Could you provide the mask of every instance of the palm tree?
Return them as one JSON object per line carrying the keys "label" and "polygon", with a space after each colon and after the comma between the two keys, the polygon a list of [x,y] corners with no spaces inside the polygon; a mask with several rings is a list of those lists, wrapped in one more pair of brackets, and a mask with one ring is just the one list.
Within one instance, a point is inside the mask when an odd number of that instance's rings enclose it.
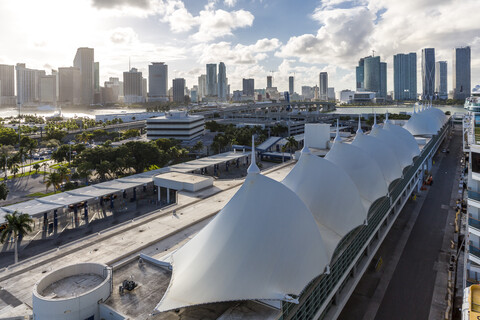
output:
{"label": "palm tree", "polygon": [[57,172],[60,176],[61,182],[66,181],[64,182],[68,182],[70,179],[70,172],[71,172],[69,168],[65,166],[60,166],[57,171]]}
{"label": "palm tree", "polygon": [[33,169],[35,169],[35,173],[37,174],[39,169],[40,169],[40,164],[39,163],[35,163],[33,166]]}
{"label": "palm tree", "polygon": [[45,181],[46,187],[46,192],[47,192],[49,187],[52,186],[54,187],[54,192],[56,192],[60,185],[62,181],[61,176],[60,174],[56,172],[51,172],[53,173],[50,173]]}
{"label": "palm tree", "polygon": [[285,148],[288,148],[290,152],[291,156],[292,154],[292,150],[298,148],[298,143],[293,136],[289,136],[291,137],[286,138],[287,142],[285,145]]}
{"label": "palm tree", "polygon": [[8,236],[13,233],[14,241],[14,260],[15,264],[18,263],[18,240],[21,236],[21,238],[29,232],[33,231],[31,224],[33,223],[33,219],[27,214],[20,214],[16,211],[11,214],[7,214],[5,217],[7,224],[6,228],[2,230],[0,241],[2,243],[4,243]]}

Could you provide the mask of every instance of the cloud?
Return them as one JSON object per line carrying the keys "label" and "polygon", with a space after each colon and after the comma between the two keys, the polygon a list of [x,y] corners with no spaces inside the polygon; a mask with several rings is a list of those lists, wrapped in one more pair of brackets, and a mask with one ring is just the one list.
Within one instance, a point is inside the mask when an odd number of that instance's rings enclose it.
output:
{"label": "cloud", "polygon": [[229,7],[234,7],[236,4],[237,0],[224,0],[225,5]]}
{"label": "cloud", "polygon": [[126,27],[128,28],[117,28],[113,30],[112,31],[110,37],[110,41],[115,44],[130,44],[138,40],[138,36],[132,28]]}
{"label": "cloud", "polygon": [[92,6],[97,8],[104,9],[109,9],[125,7],[136,7],[144,9],[149,9],[150,7],[150,1],[148,0],[92,0]]}
{"label": "cloud", "polygon": [[233,11],[229,12],[224,10],[218,9],[220,10],[202,10],[198,16],[199,26],[198,32],[193,35],[192,38],[197,41],[202,42],[210,41],[216,38],[228,35],[232,35],[232,30],[239,28],[250,26],[253,24],[254,16],[249,11],[241,10]]}
{"label": "cloud", "polygon": [[170,26],[171,31],[175,33],[186,32],[190,30],[199,23],[198,18],[194,17],[188,11],[182,1],[168,1],[162,8],[161,13],[162,17],[160,20],[163,22],[167,22]]}

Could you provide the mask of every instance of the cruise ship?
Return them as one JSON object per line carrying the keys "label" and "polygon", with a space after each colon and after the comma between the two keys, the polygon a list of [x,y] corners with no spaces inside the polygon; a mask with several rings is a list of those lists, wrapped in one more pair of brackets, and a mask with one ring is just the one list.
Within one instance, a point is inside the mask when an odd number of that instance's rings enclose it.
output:
{"label": "cruise ship", "polygon": [[480,96],[471,96],[465,100],[464,108],[472,112],[480,112]]}

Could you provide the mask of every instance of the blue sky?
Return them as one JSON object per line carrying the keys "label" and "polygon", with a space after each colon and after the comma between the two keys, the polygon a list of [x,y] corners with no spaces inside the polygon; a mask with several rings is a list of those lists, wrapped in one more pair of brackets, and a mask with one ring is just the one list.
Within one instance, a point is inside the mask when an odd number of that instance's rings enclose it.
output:
{"label": "blue sky", "polygon": [[[318,86],[318,74],[322,71],[329,72],[329,85],[337,90],[353,89],[355,85],[354,68],[359,58],[369,55],[373,49],[388,65],[388,90],[393,89],[393,55],[397,53],[417,52],[419,68],[421,48],[436,47],[436,60],[447,60],[449,72],[449,91],[451,87],[452,47],[470,45],[472,49],[472,85],[480,84],[480,60],[477,56],[480,48],[480,21],[474,14],[480,11],[480,0],[355,0],[351,1],[335,0],[314,1],[220,0],[80,0],[73,1],[56,0],[0,0],[0,29],[9,31],[0,33],[0,63],[14,64],[22,61],[32,68],[51,69],[71,65],[77,48],[82,46],[95,47],[95,59],[100,62],[102,82],[113,76],[120,77],[128,68],[128,61],[147,75],[148,62],[163,61],[169,65],[169,78],[185,77],[189,88],[197,83],[197,77],[205,71],[205,63],[225,62],[232,90],[241,88],[241,78],[255,78],[256,88],[265,88],[267,75],[274,74],[274,83],[281,91],[288,88],[288,76],[295,74],[295,90],[300,93],[302,85]],[[421,87],[419,71],[418,91]]]}

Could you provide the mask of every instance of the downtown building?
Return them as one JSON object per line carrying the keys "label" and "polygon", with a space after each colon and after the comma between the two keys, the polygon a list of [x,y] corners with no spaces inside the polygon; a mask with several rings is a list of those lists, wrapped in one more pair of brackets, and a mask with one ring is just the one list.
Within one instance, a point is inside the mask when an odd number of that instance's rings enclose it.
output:
{"label": "downtown building", "polygon": [[37,105],[40,101],[40,77],[46,74],[44,70],[39,70],[26,68],[25,63],[18,63],[16,66],[16,73],[17,95],[17,104],[22,105]]}
{"label": "downtown building", "polygon": [[447,61],[437,61],[435,71],[436,69],[435,80],[435,91],[438,99],[442,99],[444,100],[448,98],[447,77]]}
{"label": "downtown building", "polygon": [[244,79],[246,78],[242,79],[242,92],[244,96],[251,97],[253,98],[254,96],[254,79],[250,78],[251,79]]}
{"label": "downtown building", "polygon": [[217,70],[217,65],[215,64],[207,64],[206,67],[206,96],[211,97],[217,97],[218,95],[218,91]]}
{"label": "downtown building", "polygon": [[94,103],[95,81],[94,49],[90,48],[82,47],[83,48],[78,48],[72,65],[80,70],[81,78],[81,104],[90,105]]}
{"label": "downtown building", "polygon": [[185,79],[183,78],[176,78],[172,80],[173,96],[173,101],[179,103],[184,103],[185,101]]}
{"label": "downtown building", "polygon": [[227,86],[228,86],[226,74],[226,67],[224,63],[220,61],[219,65],[218,76],[218,100],[221,101],[226,101],[227,99],[227,90],[228,90]]}
{"label": "downtown building", "polygon": [[372,92],[375,94],[375,101],[385,101],[387,97],[387,65],[385,62],[381,62],[379,56],[369,56],[359,60],[359,65],[356,69],[356,83],[357,91],[361,91]]}
{"label": "downtown building", "polygon": [[45,75],[41,76],[39,80],[40,82],[40,92],[39,96],[41,104],[45,104],[56,105],[58,96],[57,95],[57,77],[56,73],[51,75]]}
{"label": "downtown building", "polygon": [[149,72],[148,79],[148,101],[157,102],[159,101],[162,102],[168,101],[168,66],[163,62],[152,62],[148,67]]}
{"label": "downtown building", "polygon": [[294,76],[289,76],[289,91],[288,91],[291,97],[295,92],[294,87]]}
{"label": "downtown building", "polygon": [[6,65],[0,64],[0,106],[16,106],[15,87],[15,79],[14,81],[15,67],[12,65]]}
{"label": "downtown building", "polygon": [[190,141],[203,135],[205,130],[205,120],[203,116],[199,115],[190,115],[183,111],[172,111],[166,113],[164,116],[149,118],[146,125],[147,133],[147,138],[155,140],[161,138],[183,140]]}
{"label": "downtown building", "polygon": [[417,62],[416,52],[405,54],[398,54],[394,55],[394,100],[402,101],[403,100],[417,100]]}
{"label": "downtown building", "polygon": [[422,50],[422,100],[430,100],[434,98],[435,92],[435,48],[426,48]]}
{"label": "downtown building", "polygon": [[469,46],[465,47],[453,48],[453,62],[452,66],[453,68],[452,72],[453,76],[453,98],[456,99],[463,100],[470,97],[471,91],[471,50]]}
{"label": "downtown building", "polygon": [[328,73],[326,72],[320,72],[319,77],[319,97],[321,101],[327,101],[328,99]]}
{"label": "downtown building", "polygon": [[142,72],[140,72],[135,68],[131,68],[131,70],[123,73],[123,81],[124,101],[126,104],[141,103],[145,102],[144,91],[144,83],[142,75]]}
{"label": "downtown building", "polygon": [[58,102],[64,104],[76,105],[81,104],[81,76],[80,69],[75,67],[60,67],[58,70],[58,81],[59,85],[58,96]]}

